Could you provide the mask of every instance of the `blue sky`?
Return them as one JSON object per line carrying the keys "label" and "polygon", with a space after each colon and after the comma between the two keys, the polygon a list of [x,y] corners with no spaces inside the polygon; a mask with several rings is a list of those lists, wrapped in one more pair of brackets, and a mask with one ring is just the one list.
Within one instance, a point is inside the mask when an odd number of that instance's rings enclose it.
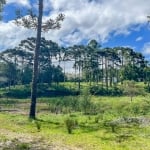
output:
{"label": "blue sky", "polygon": [[[150,1],[136,0],[127,0],[125,1],[117,0],[58,0],[44,0],[44,9],[45,11],[44,20],[48,17],[55,17],[59,13],[64,13],[66,18],[65,19],[60,30],[53,30],[43,34],[44,38],[50,39],[62,45],[69,46],[69,45],[85,43],[92,39],[96,39],[103,47],[128,46],[138,51],[143,53],[149,60],[150,56],[150,24],[148,25],[146,16],[150,14]],[[15,10],[20,8],[24,10],[31,8],[37,9],[37,0],[7,0],[7,3],[4,9],[3,18],[0,24],[0,50],[2,50],[15,47],[22,40],[28,37],[35,36],[36,32],[31,30],[26,29],[22,27],[18,27],[14,25],[13,20],[15,16]]]}
{"label": "blue sky", "polygon": [[103,46],[108,46],[112,47],[119,46],[128,46],[136,50],[136,51],[140,51],[143,52],[143,48],[145,43],[149,43],[150,41],[150,30],[148,28],[148,24],[144,23],[146,24],[143,24],[143,25],[138,31],[134,31],[134,30],[130,32],[130,34],[125,35],[121,34],[119,35],[115,35],[111,34],[111,36],[109,40],[105,43],[104,42]]}

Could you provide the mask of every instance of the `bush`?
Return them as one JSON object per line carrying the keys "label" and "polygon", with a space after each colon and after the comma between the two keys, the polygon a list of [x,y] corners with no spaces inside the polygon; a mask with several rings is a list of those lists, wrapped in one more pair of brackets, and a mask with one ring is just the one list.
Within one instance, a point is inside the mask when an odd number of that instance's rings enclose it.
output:
{"label": "bush", "polygon": [[81,111],[80,106],[80,102],[78,98],[79,97],[71,96],[66,96],[68,97],[63,97],[55,98],[51,99],[47,102],[48,108],[52,113],[64,113],[64,114],[72,112]]}
{"label": "bush", "polygon": [[91,86],[90,89],[90,93],[93,95],[105,95],[106,91],[103,87],[99,86]]}
{"label": "bush", "polygon": [[145,91],[149,93],[150,93],[150,86],[146,86],[145,88],[144,86]]}
{"label": "bush", "polygon": [[51,88],[41,88],[41,86],[38,90],[38,96],[47,96],[51,97],[62,96],[77,95],[79,95],[79,91],[78,91],[74,89],[70,89],[63,86],[56,86],[52,85]]}
{"label": "bush", "polygon": [[21,143],[17,144],[15,149],[18,150],[29,150],[30,148],[29,144],[27,143]]}
{"label": "bush", "polygon": [[115,86],[111,89],[109,90],[112,92],[110,92],[112,96],[121,96],[123,94],[123,90]]}
{"label": "bush", "polygon": [[29,89],[25,88],[19,88],[21,89],[17,88],[16,89],[12,89],[7,92],[4,93],[4,96],[8,97],[17,98],[21,98],[19,99],[23,98],[27,98],[30,97],[31,93],[30,88]]}
{"label": "bush", "polygon": [[77,120],[71,118],[67,118],[65,121],[65,123],[68,133],[71,134],[73,129],[78,125],[78,124]]}
{"label": "bush", "polygon": [[[67,88],[62,86],[51,86],[51,87],[50,89],[48,84],[38,84],[37,92],[37,96],[40,97],[44,97],[42,96],[48,97],[65,96],[74,95],[78,95],[80,94],[78,90],[72,89]],[[30,85],[20,86],[22,85],[14,87],[13,88],[12,86],[10,90],[8,90],[4,91],[1,95],[0,93],[0,97],[5,97],[18,98],[22,99],[20,98],[29,98],[31,95],[31,89]]]}
{"label": "bush", "polygon": [[110,96],[121,96],[123,93],[122,89],[119,88],[115,86],[111,88],[107,89],[102,87],[103,86],[99,86],[95,85],[97,86],[91,86],[90,89],[90,93],[93,95]]}
{"label": "bush", "polygon": [[93,103],[91,101],[91,95],[89,91],[89,89],[85,89],[83,92],[83,94],[81,98],[82,98],[81,101],[80,106],[81,104],[81,109],[84,113],[85,114],[90,114],[90,110]]}

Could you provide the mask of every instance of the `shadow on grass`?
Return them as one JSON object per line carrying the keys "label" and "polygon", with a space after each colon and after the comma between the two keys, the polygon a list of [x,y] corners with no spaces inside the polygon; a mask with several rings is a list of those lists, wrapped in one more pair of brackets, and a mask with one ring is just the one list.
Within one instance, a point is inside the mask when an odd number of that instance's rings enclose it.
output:
{"label": "shadow on grass", "polygon": [[81,124],[83,125],[80,124],[79,126],[83,133],[87,133],[97,131],[99,130],[99,125],[89,125],[91,124],[87,125]]}
{"label": "shadow on grass", "polygon": [[48,120],[38,119],[37,117],[36,121],[47,124],[53,124],[58,125],[62,125],[62,123],[60,122]]}

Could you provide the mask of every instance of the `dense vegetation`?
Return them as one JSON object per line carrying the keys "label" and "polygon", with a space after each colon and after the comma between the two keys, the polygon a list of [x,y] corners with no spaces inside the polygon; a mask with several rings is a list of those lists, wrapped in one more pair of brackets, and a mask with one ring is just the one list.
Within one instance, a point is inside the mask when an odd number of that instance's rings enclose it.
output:
{"label": "dense vegetation", "polygon": [[[93,94],[106,95],[114,95],[116,94],[109,91],[110,90],[117,90],[116,95],[120,95],[121,93],[120,89],[118,89],[118,85],[127,80],[139,82],[143,82],[146,84],[146,88],[149,92],[150,71],[149,62],[145,60],[144,56],[140,53],[136,52],[130,48],[119,47],[111,48],[102,48],[95,40],[91,40],[87,45],[77,45],[70,47],[61,47],[56,43],[42,38],[41,43],[40,55],[39,60],[39,72],[38,83],[46,83],[50,85],[53,83],[59,84],[59,82],[64,82],[71,81],[76,83],[79,91],[81,87],[81,82],[86,83],[91,86],[91,90]],[[33,53],[35,46],[36,38],[29,38],[24,40],[15,48],[6,50],[0,53],[1,62],[0,63],[0,87],[30,84],[32,76],[33,57]],[[65,64],[70,63],[74,69],[74,73],[68,75],[65,71]]]}
{"label": "dense vegetation", "polygon": [[[0,133],[0,144],[1,142],[0,148],[9,149],[10,147],[14,149],[22,150],[33,149],[41,149],[46,150],[51,148],[55,149],[76,150],[88,150],[92,149],[97,150],[101,149],[108,150],[117,149],[123,150],[130,149],[135,150],[139,149],[148,150],[150,147],[149,141],[150,121],[149,115],[150,113],[150,106],[149,95],[144,96],[136,96],[131,103],[129,97],[124,96],[120,97],[112,97],[92,96],[87,89],[84,89],[82,94],[77,96],[42,97],[38,98],[37,110],[38,116],[37,120],[28,120],[27,116],[29,109],[30,101],[27,99],[1,98],[0,103],[0,120],[1,124]],[[1,95],[5,91],[1,88]],[[22,89],[20,86],[18,88]]]}

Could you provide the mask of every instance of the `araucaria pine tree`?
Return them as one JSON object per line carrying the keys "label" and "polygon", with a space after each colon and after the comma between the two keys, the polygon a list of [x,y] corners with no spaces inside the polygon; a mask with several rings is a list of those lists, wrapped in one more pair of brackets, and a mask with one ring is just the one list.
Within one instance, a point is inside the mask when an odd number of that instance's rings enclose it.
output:
{"label": "araucaria pine tree", "polygon": [[27,16],[22,16],[20,11],[17,11],[17,17],[15,23],[19,26],[23,26],[29,29],[35,29],[37,30],[36,41],[36,45],[34,53],[34,59],[33,72],[32,79],[31,96],[31,104],[30,109],[29,118],[35,119],[36,117],[36,105],[37,91],[37,87],[38,69],[38,63],[40,50],[41,40],[41,33],[43,32],[47,32],[48,30],[55,29],[60,29],[61,25],[61,23],[64,19],[64,15],[63,14],[59,14],[56,18],[57,19],[51,19],[51,18],[44,22],[42,22],[43,12],[43,0],[38,0],[39,4],[38,11],[38,15],[34,14],[34,12],[30,10]]}

